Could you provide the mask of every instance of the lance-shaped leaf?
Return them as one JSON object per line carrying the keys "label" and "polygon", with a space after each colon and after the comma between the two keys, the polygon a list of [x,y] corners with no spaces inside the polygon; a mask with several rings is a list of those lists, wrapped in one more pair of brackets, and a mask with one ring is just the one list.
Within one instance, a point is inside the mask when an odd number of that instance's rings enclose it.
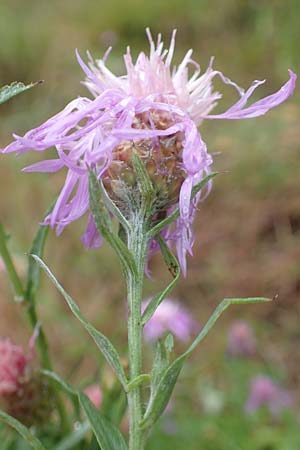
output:
{"label": "lance-shaped leaf", "polygon": [[[29,253],[28,260],[28,264],[27,281],[25,293],[25,299],[30,302],[34,302],[34,298],[36,293],[39,286],[40,276],[40,267],[36,263],[30,255],[34,254],[42,258],[46,241],[49,231],[49,225],[40,225],[36,233]],[[47,210],[46,215],[47,215],[54,209],[52,204],[51,207]]]}
{"label": "lance-shaped leaf", "polygon": [[219,304],[210,318],[199,334],[187,350],[180,356],[172,362],[164,372],[158,384],[154,397],[151,397],[143,419],[140,425],[143,429],[152,426],[162,414],[167,405],[183,365],[185,361],[196,347],[206,336],[212,327],[221,315],[230,305],[237,304],[242,304],[264,302],[271,300],[267,298],[240,298],[234,299],[225,299]]}
{"label": "lance-shaped leaf", "polygon": [[[170,215],[163,220],[156,224],[148,233],[148,235],[149,239],[153,238],[159,233],[166,227],[175,221],[180,215],[180,211],[178,207],[170,214]],[[213,172],[204,178],[196,185],[192,188],[192,191],[191,198],[194,198],[209,182],[211,180],[217,175],[218,175],[218,172]]]}
{"label": "lance-shaped leaf", "polygon": [[5,102],[11,98],[41,83],[42,83],[42,81],[38,81],[38,82],[31,83],[27,85],[21,82],[14,82],[9,85],[3,86],[0,90],[0,104],[1,104]]}
{"label": "lance-shaped leaf", "polygon": [[78,306],[68,293],[64,289],[58,281],[45,263],[36,255],[32,255],[32,256],[38,264],[45,272],[61,294],[62,294],[74,316],[79,320],[90,335],[92,337],[96,344],[103,354],[107,361],[114,370],[120,381],[122,385],[125,390],[127,389],[127,379],[118,354],[115,348],[106,336],[101,333],[92,326],[82,315]]}
{"label": "lance-shaped leaf", "polygon": [[176,284],[180,276],[180,267],[178,262],[176,258],[172,253],[168,247],[164,239],[160,235],[156,237],[160,246],[164,260],[173,278],[172,280],[166,288],[155,296],[153,298],[149,303],[146,308],[143,314],[142,319],[142,324],[145,325],[149,321],[160,304],[167,296],[172,290]]}
{"label": "lance-shaped leaf", "polygon": [[35,450],[46,450],[45,446],[41,443],[39,439],[26,427],[20,422],[18,420],[2,411],[0,411],[0,420],[1,420],[11,427],[16,430],[31,447]]}
{"label": "lance-shaped leaf", "polygon": [[77,396],[79,392],[57,374],[55,372],[47,370],[41,370],[40,372],[45,376],[55,382],[61,389],[62,390],[71,397]]}
{"label": "lance-shaped leaf", "polygon": [[155,191],[152,183],[148,173],[143,162],[136,152],[133,152],[132,157],[132,162],[134,171],[137,178],[139,188],[141,192],[142,196],[143,205],[146,212],[152,213],[151,208],[153,202],[155,198]]}
{"label": "lance-shaped leaf", "polygon": [[117,234],[113,232],[111,220],[103,199],[99,182],[93,171],[89,171],[89,183],[90,205],[94,220],[98,231],[108,242],[116,252],[122,264],[122,266],[127,273],[129,271],[135,275],[137,272],[135,261],[132,255],[124,243]]}
{"label": "lance-shaped leaf", "polygon": [[132,380],[128,383],[128,392],[129,392],[135,389],[139,386],[143,384],[147,384],[149,383],[151,378],[149,374],[148,374],[145,373],[138,376]]}
{"label": "lance-shaped leaf", "polygon": [[93,404],[85,394],[79,393],[79,399],[80,403],[90,423],[95,435],[101,450],[128,450],[127,445],[122,435],[118,429],[109,421],[105,418]]}
{"label": "lance-shaped leaf", "polygon": [[156,350],[151,373],[150,397],[149,402],[151,403],[155,395],[161,379],[163,374],[167,368],[170,362],[169,359],[169,354],[163,342],[159,340],[156,345]]}
{"label": "lance-shaped leaf", "polygon": [[0,222],[0,254],[2,258],[6,268],[7,273],[14,291],[15,297],[15,301],[19,303],[24,300],[24,292],[21,280],[17,272],[8,248],[7,243],[7,236],[5,232],[2,224]]}
{"label": "lance-shaped leaf", "polygon": [[73,405],[75,413],[78,417],[79,413],[78,392],[78,390],[77,390],[59,376],[59,375],[52,371],[43,369],[39,372],[53,382],[51,383],[56,385],[66,394],[67,394]]}

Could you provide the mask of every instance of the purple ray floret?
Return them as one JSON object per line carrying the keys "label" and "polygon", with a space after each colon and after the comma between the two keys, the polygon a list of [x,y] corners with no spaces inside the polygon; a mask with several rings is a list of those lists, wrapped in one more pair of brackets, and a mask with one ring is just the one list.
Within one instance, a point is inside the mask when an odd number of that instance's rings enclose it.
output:
{"label": "purple ray floret", "polygon": [[[24,172],[55,172],[64,168],[68,169],[66,179],[52,212],[45,218],[44,223],[56,228],[57,234],[61,233],[66,226],[87,213],[89,217],[88,226],[82,238],[83,243],[89,248],[94,248],[100,245],[101,241],[90,213],[88,186],[88,167],[96,168],[99,179],[105,175],[113,163],[115,149],[126,142],[136,143],[142,140],[152,141],[154,147],[159,140],[170,141],[176,136],[181,136],[182,149],[180,166],[184,175],[177,203],[168,209],[168,215],[178,204],[180,209],[180,217],[173,226],[164,231],[164,236],[170,244],[174,242],[183,273],[186,274],[186,254],[192,252],[193,239],[192,226],[197,204],[204,197],[202,192],[191,201],[192,187],[203,179],[211,170],[212,159],[197,128],[204,119],[240,119],[260,116],[284,101],[291,95],[295,87],[296,75],[289,70],[290,79],[277,92],[246,107],[246,105],[254,90],[264,82],[256,80],[249,89],[245,91],[212,67],[213,58],[205,72],[201,74],[199,65],[191,59],[193,50],[189,50],[178,67],[171,70],[171,65],[175,43],[175,31],[173,32],[169,50],[164,50],[160,34],[155,45],[149,30],[147,30],[150,46],[150,56],[140,53],[134,64],[129,47],[124,57],[126,72],[124,76],[116,76],[106,66],[107,52],[103,59],[94,61],[88,53],[89,63],[85,64],[77,52],[77,59],[86,76],[85,83],[94,99],[80,97],[72,101],[60,112],[35,129],[27,132],[23,137],[14,135],[15,140],[1,152],[6,153],[14,152],[20,155],[29,150],[42,151],[54,146],[57,153],[56,159],[42,161],[25,168]],[[213,89],[213,80],[216,76],[236,90],[240,99],[224,113],[215,115],[209,114],[222,96]],[[136,119],[148,114],[153,125],[149,127],[136,127]],[[157,118],[168,117],[168,127],[158,127],[151,120],[153,113]],[[149,253],[155,252],[156,246],[153,242],[149,249]],[[194,68],[193,74],[189,77],[188,68]]]}

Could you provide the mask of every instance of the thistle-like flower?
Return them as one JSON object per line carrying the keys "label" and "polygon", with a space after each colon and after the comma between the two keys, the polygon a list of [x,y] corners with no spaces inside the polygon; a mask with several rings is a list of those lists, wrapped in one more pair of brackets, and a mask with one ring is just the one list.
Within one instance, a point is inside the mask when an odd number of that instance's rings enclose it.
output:
{"label": "thistle-like flower", "polygon": [[245,406],[245,411],[249,413],[253,413],[257,411],[260,407],[265,406],[269,410],[271,414],[276,415],[280,414],[284,409],[290,409],[293,405],[293,401],[292,396],[290,392],[282,388],[277,384],[270,378],[264,375],[260,375],[252,379],[250,389],[250,394]]}
{"label": "thistle-like flower", "polygon": [[[296,75],[290,71],[290,78],[279,91],[249,106],[245,106],[252,93],[264,81],[255,81],[246,92],[214,68],[212,59],[205,72],[201,74],[199,65],[192,59],[192,50],[188,51],[177,68],[171,69],[171,65],[175,43],[175,30],[168,50],[164,49],[160,34],[156,46],[148,29],[147,33],[150,44],[150,56],[140,53],[135,63],[133,63],[129,47],[124,57],[126,72],[123,76],[116,76],[106,66],[108,51],[102,59],[94,61],[88,53],[89,61],[87,66],[77,53],[78,61],[86,75],[85,84],[95,99],[79,97],[69,103],[63,110],[37,128],[28,132],[22,137],[14,135],[15,141],[3,149],[4,153],[15,152],[19,155],[28,150],[43,151],[54,145],[58,158],[39,162],[23,169],[27,172],[55,172],[65,167],[67,171],[66,181],[51,213],[46,218],[44,223],[56,228],[57,234],[61,233],[66,226],[86,213],[90,215],[88,225],[81,240],[89,248],[95,248],[102,242],[90,213],[88,186],[88,168],[94,169],[114,201],[122,208],[124,186],[133,190],[137,187],[131,164],[131,155],[135,150],[143,161],[157,193],[155,219],[169,215],[175,207],[180,206],[180,216],[174,224],[164,231],[164,237],[170,243],[175,243],[182,270],[186,273],[186,252],[192,253],[193,240],[192,225],[197,205],[205,193],[201,192],[192,199],[192,187],[210,172],[212,158],[197,128],[204,119],[240,119],[260,116],[287,99],[294,91]],[[218,75],[223,82],[235,87],[240,99],[224,113],[212,115],[210,113],[222,95],[213,90],[212,81]],[[195,69],[189,78],[188,67]],[[157,247],[152,245],[151,252]]]}

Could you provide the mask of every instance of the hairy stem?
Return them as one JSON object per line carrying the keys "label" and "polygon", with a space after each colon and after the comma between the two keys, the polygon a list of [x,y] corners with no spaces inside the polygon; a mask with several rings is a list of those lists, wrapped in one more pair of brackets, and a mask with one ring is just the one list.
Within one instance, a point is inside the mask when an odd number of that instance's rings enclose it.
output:
{"label": "hairy stem", "polygon": [[[137,275],[129,275],[127,281],[129,315],[128,324],[128,341],[130,372],[130,382],[142,374],[142,326],[141,307],[147,244],[147,240],[145,231],[143,218],[135,215],[131,222],[132,230],[128,235],[128,246],[134,257],[137,268]],[[139,385],[128,392],[128,402],[130,426],[129,431],[129,450],[143,450],[145,445],[144,438],[144,433],[139,426],[143,416],[141,392],[141,386]]]}

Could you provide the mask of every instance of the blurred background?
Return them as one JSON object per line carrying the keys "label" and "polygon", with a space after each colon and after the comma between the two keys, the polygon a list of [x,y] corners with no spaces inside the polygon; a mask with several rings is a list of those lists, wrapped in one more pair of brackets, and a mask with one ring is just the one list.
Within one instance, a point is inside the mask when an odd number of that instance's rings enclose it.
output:
{"label": "blurred background", "polygon": [[[173,296],[185,306],[200,326],[223,297],[278,296],[271,304],[231,308],[196,352],[182,375],[169,410],[155,430],[149,449],[180,450],[184,447],[195,450],[298,450],[300,446],[299,422],[300,418],[300,204],[299,197],[300,127],[299,88],[293,98],[261,118],[242,121],[209,121],[201,126],[202,135],[215,159],[215,168],[224,171],[216,180],[210,197],[201,205],[195,225],[196,235],[194,257],[190,258],[187,278],[181,280]],[[189,48],[194,48],[194,58],[205,70],[211,55],[215,56],[215,67],[243,87],[248,87],[254,79],[268,79],[257,91],[256,98],[273,93],[288,79],[288,67],[299,73],[300,63],[300,4],[298,0],[184,0],[153,0],[149,2],[134,0],[51,0],[1,0],[0,5],[0,86],[15,80],[27,83],[41,79],[45,83],[1,107],[0,147],[9,143],[13,132],[21,135],[57,112],[76,96],[88,94],[80,83],[84,76],[74,56],[75,47],[83,57],[88,48],[95,57],[101,57],[109,45],[113,47],[108,66],[118,74],[125,73],[122,56],[129,44],[134,55],[149,48],[144,29],[149,25],[154,36],[161,32],[167,46],[173,28],[178,28],[175,58],[177,64]],[[60,238],[50,231],[45,258],[64,286],[80,304],[85,315],[125,352],[125,317],[124,288],[116,258],[105,244],[100,251],[86,251],[78,240],[86,224],[84,219],[66,229]],[[0,219],[11,236],[9,245],[20,273],[26,273],[26,256],[36,229],[49,205],[59,192],[65,175],[20,174],[21,168],[38,160],[39,156],[32,153],[20,157],[2,156],[0,167],[1,200]],[[55,357],[56,371],[75,383],[84,378],[111,377],[81,327],[71,316],[61,298],[43,277],[39,298],[39,313],[50,338],[51,352]],[[4,271],[0,265],[0,336],[10,336],[18,343],[25,345],[29,336],[21,307],[15,304]],[[166,285],[169,275],[158,256],[151,265],[154,282],[146,281],[145,297]],[[260,392],[262,406],[250,412],[247,404],[258,376],[265,376],[273,386],[273,394],[262,384]],[[219,112],[236,100],[235,92],[216,81],[216,88],[224,91],[224,98],[218,108]],[[228,338],[237,319],[245,321],[237,334],[237,351],[230,350]],[[268,399],[277,393],[278,397],[284,393],[293,401],[279,402],[274,410]],[[242,344],[252,332],[252,351],[246,351]],[[148,342],[145,365],[152,355],[152,345]],[[186,344],[176,341],[176,351],[184,350]]]}

